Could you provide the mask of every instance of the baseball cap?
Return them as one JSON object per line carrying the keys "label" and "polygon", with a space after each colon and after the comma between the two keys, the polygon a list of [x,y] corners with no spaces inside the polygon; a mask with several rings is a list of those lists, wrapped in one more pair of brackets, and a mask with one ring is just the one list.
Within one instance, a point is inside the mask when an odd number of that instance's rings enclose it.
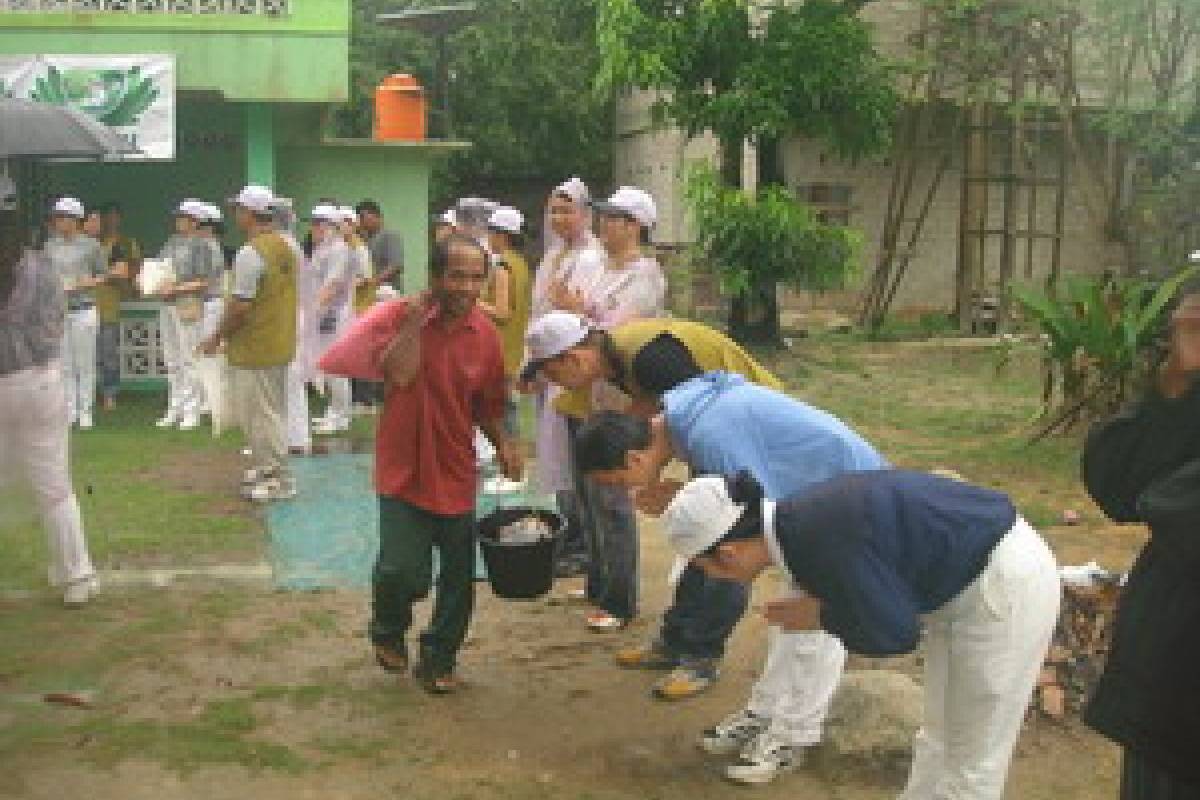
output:
{"label": "baseball cap", "polygon": [[271,190],[264,186],[251,184],[246,186],[235,196],[229,199],[230,204],[240,206],[257,214],[269,214],[272,210],[275,198]]}
{"label": "baseball cap", "polygon": [[358,222],[358,214],[354,208],[349,206],[342,206],[337,209],[339,217],[339,221],[346,222]]}
{"label": "baseball cap", "polygon": [[559,355],[583,341],[591,330],[587,321],[578,315],[562,311],[554,311],[544,315],[530,326],[524,339],[529,353],[526,365],[521,374],[522,380],[531,380],[541,369],[546,361]]}
{"label": "baseball cap", "polygon": [[60,197],[54,204],[52,208],[52,214],[54,215],[71,217],[79,219],[83,219],[86,215],[84,206],[82,202],[75,197]]}
{"label": "baseball cap", "polygon": [[203,203],[204,219],[209,222],[220,222],[223,217],[222,213],[219,207],[214,204],[208,203]]}
{"label": "baseball cap", "polygon": [[578,177],[572,177],[557,186],[554,190],[553,194],[560,194],[570,198],[575,204],[587,206],[590,202],[590,192],[586,184]]}
{"label": "baseball cap", "polygon": [[745,505],[736,503],[731,499],[725,478],[717,475],[705,475],[694,479],[682,487],[667,507],[662,516],[663,527],[671,548],[683,558],[690,560],[710,549],[724,538],[745,511]]}
{"label": "baseball cap", "polygon": [[487,227],[506,232],[516,234],[521,233],[524,222],[523,216],[519,210],[509,207],[501,207],[491,214]]}
{"label": "baseball cap", "polygon": [[648,228],[653,227],[657,220],[657,209],[654,201],[650,194],[639,188],[627,186],[619,187],[605,202],[596,205],[596,211],[601,214],[627,215],[635,220],[644,227]]}
{"label": "baseball cap", "polygon": [[341,221],[341,213],[338,207],[328,204],[318,204],[310,211],[310,220],[313,222],[322,222],[331,224],[335,224]]}
{"label": "baseball cap", "polygon": [[174,213],[175,216],[185,216],[200,221],[206,220],[208,216],[207,210],[204,203],[196,199],[188,198],[179,203]]}

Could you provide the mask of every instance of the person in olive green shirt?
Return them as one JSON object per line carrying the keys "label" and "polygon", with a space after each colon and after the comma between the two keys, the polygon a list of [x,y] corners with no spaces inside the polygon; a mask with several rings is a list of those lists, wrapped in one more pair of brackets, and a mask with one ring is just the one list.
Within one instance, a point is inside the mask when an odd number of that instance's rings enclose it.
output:
{"label": "person in olive green shirt", "polygon": [[247,239],[235,258],[231,297],[216,331],[202,342],[199,350],[206,355],[215,355],[223,342],[231,371],[230,382],[235,417],[244,432],[253,462],[243,477],[244,495],[249,499],[261,502],[288,499],[295,496],[295,485],[287,463],[286,406],[286,373],[295,353],[298,257],[296,248],[274,227],[273,212],[274,196],[267,187],[249,185],[232,200],[237,224]]}
{"label": "person in olive green shirt", "polygon": [[142,261],[142,251],[139,241],[122,232],[122,208],[117,202],[108,202],[99,207],[99,238],[108,270],[107,280],[95,289],[95,298],[99,321],[97,348],[97,366],[100,378],[100,390],[104,411],[115,410],[120,383],[120,356],[119,351],[121,302],[137,296],[134,281]]}
{"label": "person in olive green shirt", "polygon": [[[607,331],[592,328],[586,319],[567,312],[552,312],[535,321],[525,336],[530,358],[521,378],[528,382],[538,373],[567,390],[556,402],[558,411],[571,418],[582,420],[597,410],[622,410],[647,417],[659,411],[661,395],[674,386],[681,365],[696,365],[702,372],[723,371],[738,374],[755,384],[781,390],[781,382],[742,348],[719,331],[689,320],[662,318],[632,320]],[[653,687],[653,696],[668,700],[683,700],[707,690],[717,679],[726,640],[743,614],[747,598],[743,587],[735,582],[717,580],[692,567],[680,577],[671,607],[665,612],[663,630],[672,632],[668,644],[661,635],[642,645],[616,652],[617,665],[628,668],[668,671]],[[593,400],[610,401],[613,387],[625,395],[628,409],[595,407]],[[605,541],[607,551],[636,546],[636,542]],[[619,552],[604,554],[611,561],[622,557]]]}
{"label": "person in olive green shirt", "polygon": [[503,207],[491,214],[488,225],[488,242],[494,261],[491,278],[479,302],[481,308],[494,322],[500,334],[506,375],[510,384],[510,392],[506,407],[505,425],[510,437],[517,434],[517,406],[511,393],[524,359],[524,336],[529,323],[532,302],[530,269],[520,250],[523,240],[523,215],[515,208]]}

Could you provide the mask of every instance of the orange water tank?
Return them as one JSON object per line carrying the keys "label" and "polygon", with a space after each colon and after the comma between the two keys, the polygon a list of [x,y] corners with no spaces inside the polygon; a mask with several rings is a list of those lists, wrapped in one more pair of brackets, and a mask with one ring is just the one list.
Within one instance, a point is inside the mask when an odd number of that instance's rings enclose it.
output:
{"label": "orange water tank", "polygon": [[378,140],[400,140],[418,141],[426,139],[426,100],[424,90],[416,78],[407,74],[395,74],[384,79],[375,91],[375,121],[374,138]]}

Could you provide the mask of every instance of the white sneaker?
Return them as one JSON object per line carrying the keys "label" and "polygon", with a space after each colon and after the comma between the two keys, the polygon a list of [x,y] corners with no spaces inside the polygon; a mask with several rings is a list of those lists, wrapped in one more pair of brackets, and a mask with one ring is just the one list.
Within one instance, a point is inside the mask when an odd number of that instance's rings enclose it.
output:
{"label": "white sneaker", "polygon": [[179,430],[193,430],[199,426],[199,419],[198,415],[192,414],[184,414],[180,420],[178,427]]}
{"label": "white sneaker", "polygon": [[757,736],[744,748],[737,761],[726,768],[725,774],[728,779],[737,783],[748,785],[763,785],[769,783],[779,775],[794,770],[802,764],[804,756],[804,748],[791,745],[769,729]]}
{"label": "white sneaker", "polygon": [[179,421],[180,417],[178,413],[170,409],[166,414],[155,422],[155,426],[159,428],[167,428],[175,426]]}
{"label": "white sneaker", "polygon": [[241,481],[243,485],[248,485],[261,483],[272,476],[274,472],[273,468],[263,467],[245,469]]}
{"label": "white sneaker", "polygon": [[704,730],[699,741],[700,748],[711,755],[718,756],[728,756],[741,753],[749,743],[766,730],[769,725],[769,718],[758,715],[747,709],[740,709],[725,718],[715,726]]}
{"label": "white sneaker", "polygon": [[321,435],[332,435],[345,432],[349,429],[349,420],[338,418],[323,418],[314,422],[312,432]]}
{"label": "white sneaker", "polygon": [[93,417],[91,413],[85,412],[79,415],[78,425],[80,429],[87,430],[92,429],[94,425]]}
{"label": "white sneaker", "polygon": [[277,478],[271,478],[253,486],[249,493],[248,498],[254,502],[264,503],[292,499],[298,494],[294,482],[281,480]]}
{"label": "white sneaker", "polygon": [[63,600],[65,606],[72,608],[78,608],[86,605],[94,593],[95,589],[94,579],[88,578],[69,584],[66,588]]}

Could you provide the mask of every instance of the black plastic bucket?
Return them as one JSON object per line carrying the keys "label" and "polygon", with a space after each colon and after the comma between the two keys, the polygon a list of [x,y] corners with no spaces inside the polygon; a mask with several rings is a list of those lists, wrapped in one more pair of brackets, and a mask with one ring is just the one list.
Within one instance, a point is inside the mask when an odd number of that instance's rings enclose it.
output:
{"label": "black plastic bucket", "polygon": [[[556,540],[562,525],[562,519],[553,511],[528,507],[499,508],[478,521],[479,540],[490,583],[495,594],[503,599],[535,599],[547,593],[553,585]],[[537,542],[524,544],[517,543],[511,544],[498,542],[497,537],[501,528],[528,516],[538,517],[550,527],[553,535]]]}

